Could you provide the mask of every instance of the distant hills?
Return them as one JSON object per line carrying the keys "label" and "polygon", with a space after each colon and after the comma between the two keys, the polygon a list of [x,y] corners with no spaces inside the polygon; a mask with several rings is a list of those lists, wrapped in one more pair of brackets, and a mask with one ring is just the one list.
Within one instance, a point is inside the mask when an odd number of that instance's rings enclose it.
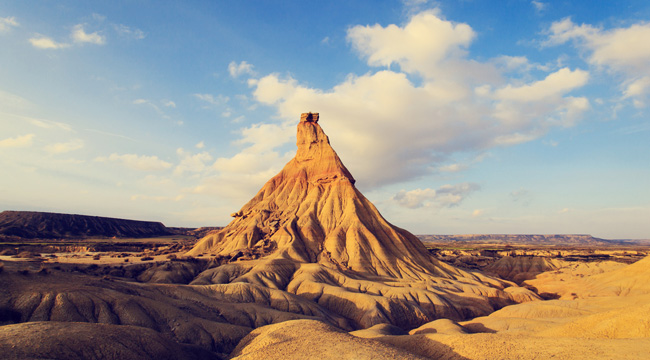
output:
{"label": "distant hills", "polygon": [[517,234],[469,234],[465,235],[418,235],[421,241],[425,243],[465,242],[478,242],[486,244],[492,243],[497,244],[526,245],[562,245],[566,246],[591,245],[609,245],[626,244],[626,241],[612,240],[608,240],[594,237],[590,235],[580,234],[563,234],[539,235]]}
{"label": "distant hills", "polygon": [[[0,215],[0,238],[43,239],[79,239],[95,237],[100,238],[140,238],[173,235],[186,235],[199,239],[214,231],[222,229],[222,227],[204,227],[196,228],[174,227],[166,227],[162,222],[133,220],[95,216],[44,212],[24,211],[2,211]],[[468,234],[464,235],[416,235],[424,243],[471,242],[489,244],[574,246],[579,245],[622,245],[626,244],[645,245],[650,245],[650,240],[608,240],[594,237],[590,235],[577,234],[530,235],[526,234]]]}
{"label": "distant hills", "polygon": [[0,235],[7,237],[16,237],[26,239],[66,239],[96,237],[102,237],[109,238],[113,237],[124,238],[132,237],[136,238],[151,237],[170,235],[175,233],[160,222],[130,220],[95,216],[41,212],[21,211],[3,211],[0,215]]}

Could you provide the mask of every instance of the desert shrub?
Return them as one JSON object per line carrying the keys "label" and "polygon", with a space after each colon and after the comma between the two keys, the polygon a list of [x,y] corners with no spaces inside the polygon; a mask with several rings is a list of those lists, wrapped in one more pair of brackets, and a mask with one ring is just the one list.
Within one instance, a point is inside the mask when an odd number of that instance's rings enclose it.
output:
{"label": "desert shrub", "polygon": [[129,262],[129,260],[130,259],[126,258],[125,257],[124,262]]}
{"label": "desert shrub", "polygon": [[178,259],[177,258],[177,255],[175,254],[169,254],[167,257],[167,259],[174,260]]}
{"label": "desert shrub", "polygon": [[97,254],[93,256],[93,260],[100,260],[101,258],[102,257],[98,254]]}
{"label": "desert shrub", "polygon": [[149,261],[153,260],[153,257],[147,256],[142,257],[140,260],[143,261]]}

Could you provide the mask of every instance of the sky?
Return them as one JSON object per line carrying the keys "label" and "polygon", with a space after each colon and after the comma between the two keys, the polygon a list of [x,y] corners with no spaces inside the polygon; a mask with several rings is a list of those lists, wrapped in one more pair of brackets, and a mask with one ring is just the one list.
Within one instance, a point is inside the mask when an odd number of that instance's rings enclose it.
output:
{"label": "sky", "polygon": [[295,127],[302,112],[320,112],[320,123],[335,150],[357,180],[357,186],[390,222],[417,234],[586,234],[609,239],[650,239],[650,4],[646,1],[530,1],[526,0],[404,1],[65,1],[5,1],[0,3],[0,210],[46,211],[160,221],[169,226],[221,226],[295,155]]}

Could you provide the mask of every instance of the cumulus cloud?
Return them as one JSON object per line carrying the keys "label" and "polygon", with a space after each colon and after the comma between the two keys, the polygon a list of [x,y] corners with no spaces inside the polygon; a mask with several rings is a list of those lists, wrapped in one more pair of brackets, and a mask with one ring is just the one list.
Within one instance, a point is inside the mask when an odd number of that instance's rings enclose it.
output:
{"label": "cumulus cloud", "polygon": [[[257,159],[262,158],[279,163],[285,156],[271,153],[292,139],[299,114],[308,111],[321,112],[320,124],[331,139],[333,146],[358,181],[357,185],[365,189],[414,179],[441,170],[450,172],[459,171],[472,164],[442,167],[455,153],[481,153],[495,146],[508,146],[538,139],[554,127],[565,127],[574,125],[589,108],[589,101],[584,97],[573,95],[589,80],[589,73],[582,69],[562,67],[554,70],[545,70],[521,57],[511,56],[507,59],[478,61],[470,58],[469,47],[477,37],[470,25],[446,20],[437,9],[414,14],[405,25],[379,25],[353,26],[348,30],[347,38],[351,46],[370,66],[379,68],[361,75],[350,74],[331,89],[311,87],[288,75],[274,73],[247,80],[257,103],[274,107],[278,115],[266,123],[242,129],[239,144],[250,143],[247,148],[231,158],[216,160],[221,170],[247,168],[236,164],[235,158],[255,168]],[[508,77],[515,67],[517,77]]]}
{"label": "cumulus cloud", "polygon": [[59,154],[68,152],[80,149],[84,147],[84,142],[80,139],[74,139],[70,141],[62,143],[56,143],[46,146],[45,149],[48,153],[53,154]]}
{"label": "cumulus cloud", "polygon": [[33,142],[34,134],[25,134],[27,135],[18,136],[4,139],[0,141],[0,148],[12,148],[27,147],[31,146]]}
{"label": "cumulus cloud", "polygon": [[101,35],[97,32],[87,33],[85,32],[83,24],[79,24],[74,26],[72,32],[71,37],[74,42],[79,43],[89,43],[99,45],[104,45],[106,40],[105,36]]}
{"label": "cumulus cloud", "polygon": [[621,85],[624,98],[633,98],[639,102],[645,101],[650,91],[650,44],[647,40],[650,36],[650,23],[639,23],[624,27],[607,30],[587,24],[576,25],[569,17],[562,20],[552,23],[548,31],[549,36],[546,45],[564,44],[570,41],[587,55],[587,61],[595,67],[608,70],[615,73],[625,75]]}
{"label": "cumulus cloud", "polygon": [[254,75],[255,73],[253,69],[253,65],[246,62],[247,61],[242,61],[238,64],[233,61],[229,63],[228,68],[229,73],[231,77],[236,78],[242,75],[246,74],[250,75]]}
{"label": "cumulus cloud", "polygon": [[119,163],[129,168],[142,171],[160,171],[168,169],[172,167],[172,164],[160,159],[156,156],[152,156],[132,154],[121,154],[114,153],[107,157],[99,157],[95,158],[95,162],[114,162]]}
{"label": "cumulus cloud", "polygon": [[29,39],[29,42],[35,47],[41,49],[62,49],[70,47],[70,44],[57,42],[50,38],[42,35],[37,35]]}
{"label": "cumulus cloud", "polygon": [[466,49],[476,35],[470,26],[466,24],[447,21],[441,17],[440,11],[436,9],[418,13],[411,18],[408,24],[402,27],[392,24],[386,27],[377,24],[370,26],[355,26],[348,30],[348,39],[356,50],[367,59],[368,64],[372,66],[389,66],[394,63],[399,65],[404,72],[411,73],[418,73],[425,76],[431,76],[440,75],[439,64],[450,58],[459,58],[466,53]]}
{"label": "cumulus cloud", "polygon": [[452,185],[448,184],[442,186],[438,189],[416,189],[408,191],[402,190],[393,196],[391,199],[401,206],[413,209],[423,207],[435,206],[444,207],[451,207],[459,205],[469,194],[479,189],[480,185],[473,183],[463,183]]}
{"label": "cumulus cloud", "polygon": [[13,16],[9,16],[11,17],[3,17],[5,18],[0,17],[0,33],[7,32],[13,28],[19,26],[19,24]]}

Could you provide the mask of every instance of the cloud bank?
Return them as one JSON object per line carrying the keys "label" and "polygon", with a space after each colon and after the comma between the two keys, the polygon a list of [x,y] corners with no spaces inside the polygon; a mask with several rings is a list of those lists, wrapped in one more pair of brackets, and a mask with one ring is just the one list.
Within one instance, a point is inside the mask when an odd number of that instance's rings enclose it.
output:
{"label": "cloud bank", "polygon": [[[380,25],[354,26],[347,31],[347,38],[351,46],[370,66],[379,69],[362,75],[349,74],[345,80],[330,89],[321,89],[304,85],[289,75],[272,74],[248,80],[256,100],[277,110],[276,124],[290,135],[300,112],[317,111],[321,113],[321,125],[331,137],[333,144],[362,187],[374,187],[412,180],[435,171],[452,155],[459,152],[478,152],[498,146],[508,146],[534,140],[544,135],[553,127],[573,126],[591,106],[587,98],[571,95],[572,91],[579,89],[589,82],[589,71],[569,68],[548,69],[544,77],[529,81],[508,77],[508,70],[492,60],[481,62],[470,58],[468,49],[477,36],[469,25],[445,20],[437,9],[414,14],[405,25]],[[525,57],[512,57],[524,71],[527,64]],[[285,137],[273,139],[273,146],[280,146]],[[266,146],[261,146],[257,154],[273,150]],[[266,138],[256,140],[254,144],[270,141]],[[244,161],[242,152],[234,157]]]}

